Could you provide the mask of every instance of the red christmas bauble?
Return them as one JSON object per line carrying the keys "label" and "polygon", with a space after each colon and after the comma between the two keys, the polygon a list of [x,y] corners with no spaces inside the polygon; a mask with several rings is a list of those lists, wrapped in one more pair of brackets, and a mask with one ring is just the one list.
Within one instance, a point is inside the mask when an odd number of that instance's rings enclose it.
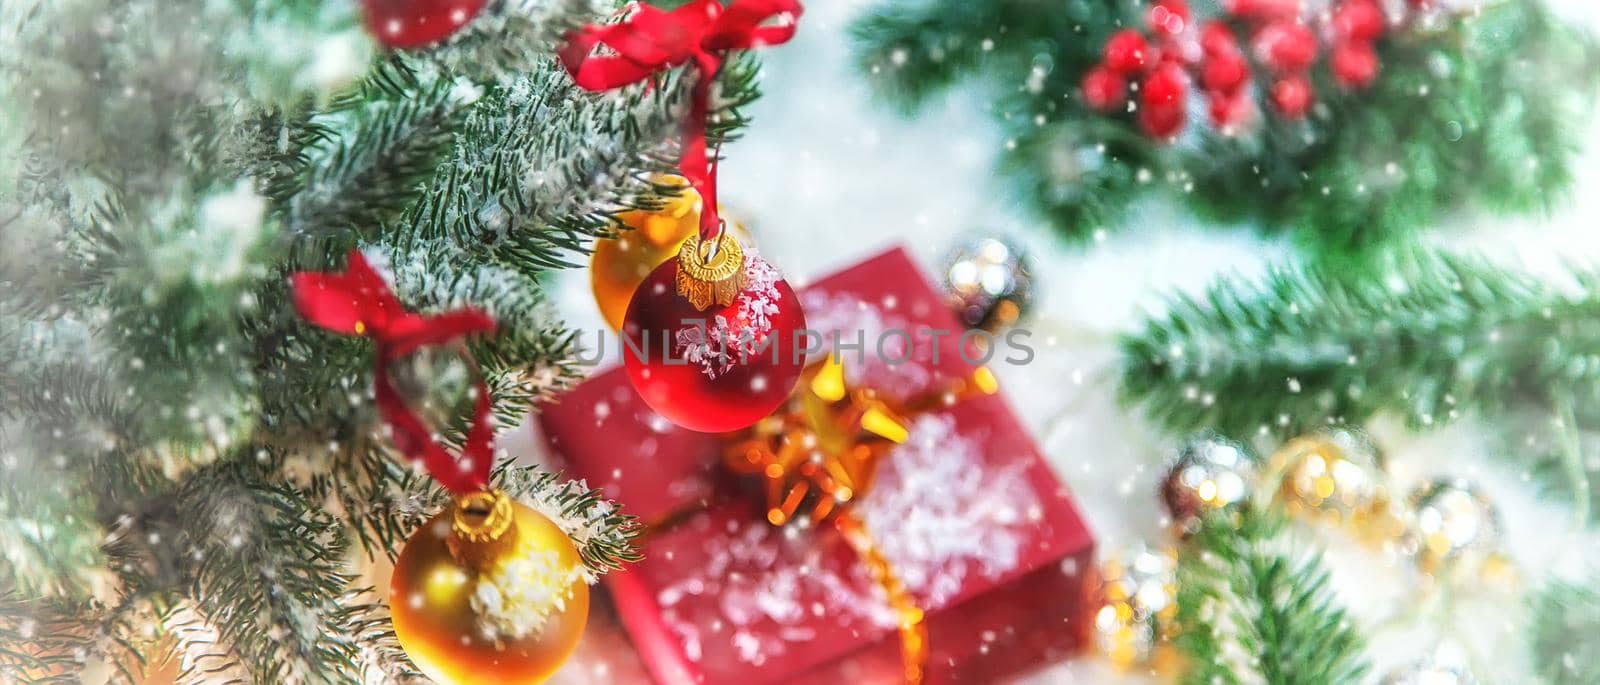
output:
{"label": "red christmas bauble", "polygon": [[1249,79],[1249,64],[1243,56],[1236,53],[1220,53],[1212,56],[1206,60],[1201,72],[1201,83],[1206,90],[1228,95],[1235,94]]}
{"label": "red christmas bauble", "polygon": [[1151,30],[1156,33],[1168,36],[1175,36],[1181,34],[1189,24],[1191,15],[1187,0],[1157,0],[1147,13],[1147,22]]}
{"label": "red christmas bauble", "polygon": [[1112,70],[1125,75],[1138,73],[1144,70],[1152,61],[1147,41],[1140,33],[1132,29],[1124,29],[1112,35],[1107,41],[1103,50],[1103,64]]}
{"label": "red christmas bauble", "polygon": [[1386,29],[1386,17],[1376,0],[1345,0],[1333,13],[1332,23],[1337,37],[1347,41],[1371,41],[1380,37]]}
{"label": "red christmas bauble", "polygon": [[366,24],[370,32],[387,48],[398,49],[422,47],[446,39],[471,20],[483,9],[488,0],[362,0]]}
{"label": "red christmas bauble", "polygon": [[1084,100],[1088,107],[1103,112],[1112,111],[1122,106],[1126,98],[1126,79],[1107,67],[1097,66],[1086,73],[1081,87]]}
{"label": "red christmas bauble", "polygon": [[[725,432],[743,429],[770,415],[790,396],[805,363],[802,335],[806,323],[803,310],[791,287],[771,265],[752,252],[744,255],[744,282],[729,304],[713,303],[702,311],[676,292],[684,252],[656,268],[639,286],[630,301],[622,329],[624,363],[631,383],[645,403],[662,416],[682,428],[703,432]],[[700,243],[692,239],[688,251]]]}
{"label": "red christmas bauble", "polygon": [[1273,86],[1271,93],[1271,100],[1275,109],[1286,118],[1294,120],[1303,118],[1309,110],[1313,100],[1313,91],[1310,81],[1303,75],[1295,74],[1282,77]]}
{"label": "red christmas bauble", "polygon": [[1317,40],[1309,28],[1297,21],[1290,20],[1274,22],[1263,27],[1256,33],[1253,41],[1258,57],[1271,68],[1281,73],[1291,73],[1304,71],[1314,63],[1318,50]]}
{"label": "red christmas bauble", "polygon": [[1370,43],[1362,41],[1347,41],[1335,46],[1331,60],[1331,70],[1337,82],[1347,88],[1361,89],[1370,86],[1377,76],[1379,64],[1375,50]]}

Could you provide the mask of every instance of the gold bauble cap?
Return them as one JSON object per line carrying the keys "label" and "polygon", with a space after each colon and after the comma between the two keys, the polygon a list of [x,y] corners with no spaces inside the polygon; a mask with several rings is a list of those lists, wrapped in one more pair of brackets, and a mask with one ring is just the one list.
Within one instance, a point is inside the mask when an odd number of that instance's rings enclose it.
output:
{"label": "gold bauble cap", "polygon": [[695,235],[684,242],[679,251],[676,284],[677,293],[688,300],[696,309],[705,310],[714,303],[721,306],[731,306],[745,284],[745,255],[739,243],[728,231],[724,231],[710,243]]}
{"label": "gold bauble cap", "polygon": [[457,497],[454,502],[451,518],[451,528],[447,543],[451,553],[461,564],[483,571],[495,560],[500,558],[515,548],[517,541],[517,533],[511,499],[499,490],[477,492]]}

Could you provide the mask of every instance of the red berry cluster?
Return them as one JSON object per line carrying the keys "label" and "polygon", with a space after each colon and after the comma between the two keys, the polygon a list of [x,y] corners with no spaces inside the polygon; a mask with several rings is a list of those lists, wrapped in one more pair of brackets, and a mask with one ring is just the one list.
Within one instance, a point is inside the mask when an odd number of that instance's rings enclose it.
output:
{"label": "red berry cluster", "polygon": [[[1187,0],[1156,0],[1146,15],[1150,38],[1134,28],[1117,31],[1104,45],[1101,63],[1087,72],[1082,83],[1082,93],[1087,106],[1106,113],[1128,106],[1129,82],[1137,84],[1138,100],[1132,107],[1142,130],[1153,138],[1170,139],[1182,132],[1187,118],[1187,102],[1192,81],[1198,80],[1206,98],[1212,123],[1227,133],[1246,125],[1256,110],[1251,94],[1252,64],[1234,28],[1249,34],[1249,50],[1270,81],[1265,98],[1279,115],[1292,120],[1306,116],[1316,96],[1308,74],[1320,55],[1319,37],[1306,22],[1303,0],[1223,0],[1231,20],[1209,20],[1193,26]],[[1387,30],[1387,18],[1378,0],[1337,0],[1324,26],[1331,50],[1328,66],[1337,84],[1356,90],[1371,85],[1380,67],[1373,44]]]}
{"label": "red berry cluster", "polygon": [[1139,98],[1136,109],[1141,128],[1154,137],[1169,138],[1181,131],[1185,122],[1189,83],[1188,67],[1193,64],[1196,56],[1184,38],[1190,34],[1191,14],[1186,0],[1159,0],[1148,11],[1147,22],[1156,39],[1153,45],[1136,29],[1125,29],[1113,34],[1104,46],[1102,62],[1085,75],[1082,87],[1084,97],[1090,107],[1102,111],[1111,111],[1125,105],[1130,79],[1138,79]]}

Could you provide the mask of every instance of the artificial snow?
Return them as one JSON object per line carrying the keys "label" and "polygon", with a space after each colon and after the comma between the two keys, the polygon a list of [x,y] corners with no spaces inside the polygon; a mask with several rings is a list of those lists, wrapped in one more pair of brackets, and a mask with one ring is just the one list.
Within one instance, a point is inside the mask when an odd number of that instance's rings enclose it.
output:
{"label": "artificial snow", "polygon": [[488,571],[479,575],[470,602],[487,638],[519,639],[537,633],[553,613],[564,610],[566,602],[571,598],[574,584],[585,581],[582,567],[564,564],[556,551],[525,548],[510,554]]}
{"label": "artificial snow", "polygon": [[[1018,467],[985,468],[981,437],[959,435],[950,415],[923,415],[913,422],[908,441],[892,450],[873,490],[861,499],[857,509],[877,548],[889,561],[895,574],[919,599],[925,610],[935,611],[953,601],[970,573],[994,578],[1016,568],[1031,520],[1027,512],[1038,508],[1031,486]],[[842,574],[823,560],[824,550],[809,533],[793,526],[778,529],[760,520],[729,523],[729,534],[706,541],[707,560],[701,569],[659,590],[657,597],[665,624],[685,642],[690,659],[696,659],[708,640],[729,640],[740,659],[757,666],[817,637],[807,622],[825,613],[850,617],[893,631],[899,620],[878,588],[855,567]],[[676,609],[686,596],[716,596],[722,624],[731,628],[708,635]],[[806,597],[826,597],[824,603],[806,602]]]}

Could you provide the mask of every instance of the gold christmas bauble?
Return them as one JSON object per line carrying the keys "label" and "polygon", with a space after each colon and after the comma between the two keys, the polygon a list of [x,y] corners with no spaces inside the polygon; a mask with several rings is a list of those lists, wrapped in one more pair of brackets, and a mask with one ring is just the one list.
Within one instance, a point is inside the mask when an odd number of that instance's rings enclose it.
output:
{"label": "gold christmas bauble", "polygon": [[1278,496],[1290,511],[1311,521],[1347,527],[1365,536],[1383,537],[1389,528],[1388,499],[1381,453],[1363,436],[1349,429],[1329,429],[1294,439],[1280,448],[1270,461],[1272,471],[1279,479]]}
{"label": "gold christmas bauble", "polygon": [[[662,197],[663,204],[655,210],[632,210],[620,213],[617,220],[632,230],[621,231],[616,238],[605,238],[595,241],[590,267],[591,288],[602,315],[613,330],[620,330],[632,295],[642,281],[657,267],[676,256],[683,242],[698,233],[702,202],[697,192],[680,176],[665,176],[656,180],[658,185],[678,188],[677,195]],[[728,226],[737,236],[748,237],[745,228],[736,221],[728,220]]]}
{"label": "gold christmas bauble", "polygon": [[589,597],[581,559],[569,536],[545,516],[497,491],[463,496],[412,534],[394,564],[389,601],[396,637],[417,667],[435,681],[448,685],[530,684],[543,682],[570,656],[583,632],[587,617]]}
{"label": "gold christmas bauble", "polygon": [[1167,658],[1165,646],[1169,629],[1177,614],[1176,555],[1172,550],[1153,550],[1139,543],[1117,555],[1107,557],[1101,564],[1098,596],[1101,604],[1094,617],[1094,636],[1099,649],[1117,666],[1127,668],[1159,665]]}
{"label": "gold christmas bauble", "polygon": [[1501,532],[1497,510],[1491,501],[1470,484],[1457,482],[1433,481],[1423,484],[1414,490],[1409,500],[1411,514],[1407,532],[1405,550],[1412,554],[1419,569],[1431,575],[1458,568],[1469,572],[1483,568],[1499,548]]}
{"label": "gold christmas bauble", "polygon": [[1190,440],[1183,445],[1176,460],[1169,468],[1160,485],[1160,495],[1178,533],[1183,536],[1195,532],[1203,516],[1211,512],[1237,508],[1246,505],[1255,492],[1258,478],[1256,460],[1244,446],[1216,435],[1201,435]]}

